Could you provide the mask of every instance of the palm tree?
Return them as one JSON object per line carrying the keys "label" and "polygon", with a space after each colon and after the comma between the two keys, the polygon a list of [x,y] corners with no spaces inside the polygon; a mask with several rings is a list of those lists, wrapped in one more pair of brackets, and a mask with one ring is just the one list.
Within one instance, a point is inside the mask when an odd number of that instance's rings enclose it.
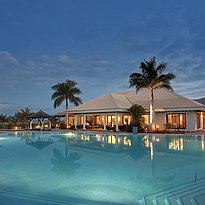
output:
{"label": "palm tree", "polygon": [[21,109],[21,110],[16,112],[14,116],[14,118],[16,126],[20,126],[22,128],[27,128],[29,124],[29,120],[28,117],[31,113],[29,108],[27,106],[25,109]]}
{"label": "palm tree", "polygon": [[15,115],[16,121],[21,122],[27,122],[28,120],[28,118],[27,118],[31,113],[29,108],[27,106],[25,109],[21,109],[21,110],[16,112]]}
{"label": "palm tree", "polygon": [[66,82],[56,84],[51,87],[55,92],[52,95],[51,99],[54,100],[54,108],[56,108],[60,106],[63,102],[65,99],[66,101],[66,110],[68,110],[68,102],[74,103],[75,106],[77,106],[82,103],[81,99],[80,98],[75,96],[77,94],[81,94],[81,93],[80,89],[76,87],[77,83],[77,82],[69,80],[64,81]]}
{"label": "palm tree", "polygon": [[9,121],[8,120],[7,115],[0,114],[0,123],[4,123]]}
{"label": "palm tree", "polygon": [[155,58],[155,56],[148,61],[146,60],[140,64],[141,73],[133,73],[130,75],[129,84],[130,82],[130,87],[135,87],[137,93],[140,89],[147,88],[150,90],[150,125],[152,126],[151,130],[155,129],[154,128],[155,119],[154,100],[154,90],[156,89],[165,88],[169,90],[173,90],[173,89],[170,84],[170,81],[175,78],[175,75],[170,73],[164,74],[162,74],[165,69],[166,69],[167,63],[163,63],[163,62],[158,65],[157,64]]}

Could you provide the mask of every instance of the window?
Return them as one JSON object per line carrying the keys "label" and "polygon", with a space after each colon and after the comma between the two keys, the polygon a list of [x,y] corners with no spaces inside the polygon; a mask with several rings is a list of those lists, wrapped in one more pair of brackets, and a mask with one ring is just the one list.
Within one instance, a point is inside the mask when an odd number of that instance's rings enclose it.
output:
{"label": "window", "polygon": [[186,114],[184,113],[174,113],[172,114],[167,114],[166,117],[166,122],[169,124],[171,124],[171,127],[174,129],[186,129]]}
{"label": "window", "polygon": [[129,124],[130,124],[131,118],[132,117],[128,115],[124,115],[122,116],[123,118],[122,124],[125,125],[128,123]]}
{"label": "window", "polygon": [[144,119],[145,124],[149,125],[147,124],[149,124],[150,116],[148,115],[142,115],[142,116]]}
{"label": "window", "polygon": [[201,126],[199,125],[201,125],[200,121],[201,123],[201,113],[196,113],[196,125],[198,130]]}
{"label": "window", "polygon": [[113,115],[108,115],[107,118],[107,124],[111,127],[113,127],[116,123],[115,116]]}

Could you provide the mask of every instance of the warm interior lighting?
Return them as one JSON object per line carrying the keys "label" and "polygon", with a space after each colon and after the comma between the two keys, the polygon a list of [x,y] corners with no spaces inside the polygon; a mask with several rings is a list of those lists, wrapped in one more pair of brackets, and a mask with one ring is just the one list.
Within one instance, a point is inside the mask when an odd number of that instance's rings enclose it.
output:
{"label": "warm interior lighting", "polygon": [[96,136],[96,140],[97,142],[101,142],[101,136],[97,134]]}
{"label": "warm interior lighting", "polygon": [[116,137],[112,135],[108,136],[108,144],[116,144]]}
{"label": "warm interior lighting", "polygon": [[150,153],[151,160],[153,160],[154,156],[154,154],[153,145],[151,141],[150,144],[150,150],[151,148]]}
{"label": "warm interior lighting", "polygon": [[144,136],[144,139],[143,137],[145,147],[150,147],[150,144],[148,136]]}
{"label": "warm interior lighting", "polygon": [[82,135],[81,138],[82,141],[90,141],[90,136],[88,136]]}
{"label": "warm interior lighting", "polygon": [[172,150],[176,150],[180,151],[184,150],[184,143],[183,138],[179,138],[181,139],[173,139],[169,144],[169,149]]}
{"label": "warm interior lighting", "polygon": [[201,136],[201,145],[203,151],[205,146],[204,143],[204,136]]}
{"label": "warm interior lighting", "polygon": [[124,145],[132,146],[131,145],[131,140],[126,137],[124,139]]}
{"label": "warm interior lighting", "polygon": [[69,132],[62,135],[70,136],[73,136],[73,133],[71,132]]}
{"label": "warm interior lighting", "polygon": [[149,115],[142,115],[142,116],[144,119],[145,124],[149,124]]}

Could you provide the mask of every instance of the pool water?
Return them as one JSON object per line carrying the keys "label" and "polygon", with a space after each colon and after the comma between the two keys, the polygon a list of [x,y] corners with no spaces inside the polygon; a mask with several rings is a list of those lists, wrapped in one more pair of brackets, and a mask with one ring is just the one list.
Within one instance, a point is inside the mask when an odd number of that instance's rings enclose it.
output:
{"label": "pool water", "polygon": [[194,180],[194,176],[196,172],[205,173],[205,160],[204,136],[193,136],[171,135],[167,136],[157,135],[114,135],[79,133],[26,132],[18,133],[0,134],[0,204],[20,204],[14,199],[29,200],[29,204],[118,204],[139,204],[139,200],[148,194],[182,184]]}

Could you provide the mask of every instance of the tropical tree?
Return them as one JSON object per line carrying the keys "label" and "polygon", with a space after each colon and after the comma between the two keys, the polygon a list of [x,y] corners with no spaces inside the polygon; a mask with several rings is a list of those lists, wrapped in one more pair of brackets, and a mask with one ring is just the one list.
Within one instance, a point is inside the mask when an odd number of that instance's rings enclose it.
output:
{"label": "tropical tree", "polygon": [[9,121],[8,120],[7,115],[0,114],[0,123],[4,123]]}
{"label": "tropical tree", "polygon": [[21,109],[21,110],[16,112],[14,116],[14,123],[16,126],[20,126],[20,127],[24,128],[28,127],[29,123],[29,121],[28,117],[31,113],[29,108],[27,106],[25,109]]}
{"label": "tropical tree", "polygon": [[130,87],[135,87],[137,93],[140,89],[147,88],[150,90],[150,122],[151,132],[154,128],[155,122],[154,98],[154,90],[162,88],[165,88],[169,90],[173,90],[173,89],[170,84],[170,81],[175,78],[175,75],[170,73],[163,74],[166,68],[167,64],[163,62],[158,65],[157,65],[155,56],[149,60],[150,61],[144,60],[140,65],[141,73],[133,73],[131,74],[129,79]]}
{"label": "tropical tree", "polygon": [[81,165],[78,160],[80,160],[82,156],[81,155],[80,153],[76,152],[69,152],[69,155],[66,151],[66,156],[64,157],[62,153],[56,148],[54,148],[53,151],[54,157],[51,158],[51,161],[54,166],[53,165],[52,171],[56,172],[58,174],[63,174],[69,177],[74,175],[77,170],[81,167]]}
{"label": "tropical tree", "polygon": [[5,125],[8,124],[8,116],[6,115],[0,114],[0,129],[6,128]]}
{"label": "tropical tree", "polygon": [[131,127],[138,127],[139,131],[144,131],[145,129],[145,120],[143,116],[146,112],[146,110],[140,105],[135,104],[133,105],[132,105],[129,109],[132,119],[130,123],[131,129],[133,128]]}
{"label": "tropical tree", "polygon": [[81,94],[81,93],[80,89],[76,87],[77,83],[77,82],[70,80],[66,80],[65,82],[56,84],[51,87],[54,91],[54,93],[52,95],[51,99],[54,100],[54,108],[56,108],[60,106],[63,102],[65,99],[66,103],[66,110],[68,110],[68,106],[69,100],[72,104],[73,102],[75,106],[77,106],[82,103],[81,99],[80,98],[75,96],[76,95]]}
{"label": "tropical tree", "polygon": [[28,122],[29,121],[27,117],[31,114],[30,110],[27,106],[25,109],[21,109],[21,110],[16,112],[14,118],[15,116],[16,121],[19,122]]}

